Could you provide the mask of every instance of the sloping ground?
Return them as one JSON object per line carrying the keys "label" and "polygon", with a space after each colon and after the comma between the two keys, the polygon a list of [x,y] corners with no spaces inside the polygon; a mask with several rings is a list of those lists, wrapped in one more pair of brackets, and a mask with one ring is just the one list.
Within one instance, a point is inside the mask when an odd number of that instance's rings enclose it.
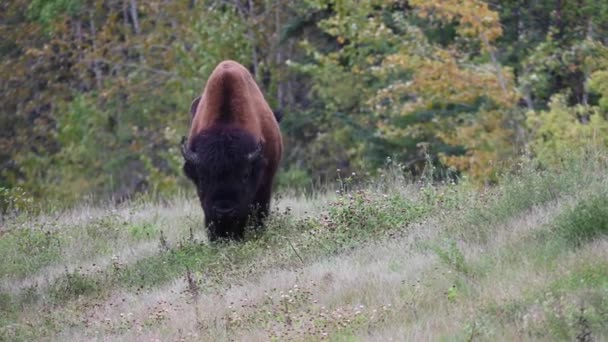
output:
{"label": "sloping ground", "polygon": [[179,197],[168,203],[131,203],[124,207],[109,209],[84,208],[59,215],[11,218],[5,225],[7,232],[0,237],[1,311],[0,339],[12,341],[50,340],[65,341],[103,340],[132,341],[240,341],[331,340],[335,341],[444,340],[608,340],[608,181],[606,156],[602,154],[570,162],[557,171],[538,171],[528,163],[514,176],[506,176],[500,186],[486,191],[476,191],[465,185],[410,183],[389,174],[383,180],[338,197],[320,196],[316,199],[282,198],[266,232],[237,244],[208,245],[200,225],[202,218],[197,202]]}

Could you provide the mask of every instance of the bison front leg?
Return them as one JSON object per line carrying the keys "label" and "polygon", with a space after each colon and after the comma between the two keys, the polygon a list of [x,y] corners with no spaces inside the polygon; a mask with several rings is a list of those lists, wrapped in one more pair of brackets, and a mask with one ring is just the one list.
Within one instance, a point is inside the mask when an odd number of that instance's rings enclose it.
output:
{"label": "bison front leg", "polygon": [[216,226],[215,222],[209,220],[205,220],[205,224],[207,231],[208,240],[211,242],[215,242],[219,240],[220,238],[216,230],[217,226]]}
{"label": "bison front leg", "polygon": [[267,186],[263,186],[257,193],[253,205],[254,213],[254,227],[257,229],[263,229],[263,223],[265,219],[269,216],[271,196],[271,186],[269,185]]}

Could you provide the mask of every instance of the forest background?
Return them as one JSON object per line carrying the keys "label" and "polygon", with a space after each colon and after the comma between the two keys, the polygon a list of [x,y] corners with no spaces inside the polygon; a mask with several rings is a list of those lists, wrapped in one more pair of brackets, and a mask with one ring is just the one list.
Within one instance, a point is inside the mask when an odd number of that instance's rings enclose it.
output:
{"label": "forest background", "polygon": [[578,153],[590,145],[608,147],[608,2],[601,0],[518,0],[496,1],[457,0],[401,1],[379,0],[225,0],[221,1],[117,0],[12,0],[0,5],[0,207],[17,207],[35,200],[69,205],[82,198],[120,200],[143,193],[163,195],[178,191],[187,182],[181,173],[180,137],[188,131],[190,102],[202,91],[207,76],[219,61],[233,58],[249,68],[272,106],[285,114],[281,125],[287,148],[278,184],[306,191],[331,180],[340,172],[373,174],[387,162],[399,164],[404,172],[419,173],[429,159],[440,169],[480,184],[496,183],[499,174],[515,166],[520,155],[530,155],[547,168],[567,152]]}

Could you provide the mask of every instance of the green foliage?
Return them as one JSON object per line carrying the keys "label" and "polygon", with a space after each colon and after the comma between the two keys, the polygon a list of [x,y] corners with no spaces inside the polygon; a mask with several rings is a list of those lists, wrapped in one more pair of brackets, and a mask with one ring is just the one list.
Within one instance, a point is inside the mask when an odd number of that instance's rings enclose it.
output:
{"label": "green foliage", "polygon": [[286,113],[281,124],[286,143],[285,174],[277,183],[304,187],[333,180],[337,169],[374,174],[389,156],[406,166],[404,172],[423,173],[427,154],[441,170],[457,170],[475,184],[495,184],[526,146],[546,164],[555,163],[555,154],[590,143],[606,146],[608,48],[603,37],[607,36],[608,6],[599,0],[575,2],[502,1],[499,7],[487,1],[310,0],[302,2],[279,0],[216,2],[117,1],[37,0],[6,2],[0,10],[0,54],[3,58],[0,68],[0,187],[23,190],[36,200],[51,202],[57,207],[69,206],[83,198],[123,200],[146,191],[160,197],[188,184],[181,173],[180,138],[187,132],[190,101],[199,95],[211,70],[223,59],[235,59],[250,69],[272,107]]}
{"label": "green foliage", "polygon": [[451,268],[466,275],[471,272],[467,264],[463,253],[462,253],[454,240],[447,240],[443,245],[439,245],[434,247],[433,249],[442,262]]}
{"label": "green foliage", "polygon": [[601,236],[608,234],[608,197],[606,193],[601,190],[599,192],[581,200],[576,206],[557,219],[557,226],[556,231],[567,241],[575,245],[580,245]]}
{"label": "green foliage", "polygon": [[30,19],[41,22],[43,24],[48,25],[59,17],[61,17],[65,15],[70,16],[76,15],[81,9],[84,3],[80,0],[34,0],[30,2],[27,11],[27,15]]}
{"label": "green foliage", "polygon": [[579,105],[572,107],[567,105],[565,96],[555,94],[549,105],[549,110],[538,113],[531,113],[528,119],[528,124],[531,128],[532,136],[530,147],[540,161],[549,164],[554,164],[558,162],[560,157],[572,151],[582,151],[591,147],[608,147],[608,121],[598,108]]}
{"label": "green foliage", "polygon": [[[349,170],[360,170],[371,166],[376,168],[379,164],[367,165],[365,158],[374,142],[375,129],[372,120],[372,111],[366,103],[382,83],[373,71],[383,55],[393,52],[400,38],[388,27],[386,21],[392,21],[390,9],[383,4],[376,8],[372,1],[359,2],[343,1],[336,4],[336,14],[319,22],[318,27],[332,39],[320,47],[307,40],[302,41],[302,46],[308,57],[304,62],[297,63],[291,60],[290,66],[294,71],[310,77],[312,82],[313,99],[319,113],[310,113],[310,119],[316,127],[316,136],[310,143],[314,158],[307,167],[316,174],[319,169],[330,172],[344,164],[348,161],[352,161]],[[309,2],[313,8],[323,8],[334,3],[331,1]],[[375,160],[382,162],[387,155]]]}
{"label": "green foliage", "polygon": [[66,270],[66,272],[63,277],[59,278],[59,280],[55,282],[49,291],[50,296],[54,301],[59,302],[65,301],[83,296],[92,294],[100,290],[99,284],[95,280],[88,276],[82,274],[77,271],[70,272]]}
{"label": "green foliage", "polygon": [[21,187],[9,188],[0,187],[0,213],[21,212],[33,211],[34,210],[33,206],[34,200],[28,193],[24,191]]}
{"label": "green foliage", "polygon": [[305,170],[296,168],[292,168],[288,170],[283,170],[279,173],[277,183],[277,187],[280,189],[291,189],[297,191],[307,189],[311,189],[313,184],[311,178]]}
{"label": "green foliage", "polygon": [[[179,74],[190,88],[178,85],[191,96],[190,101],[200,94],[203,88],[205,79],[211,72],[217,63],[226,59],[230,59],[238,61],[245,65],[251,64],[249,52],[252,48],[253,41],[246,39],[247,24],[241,20],[237,9],[232,8],[222,9],[212,5],[203,12],[191,18],[195,20],[189,27],[185,27],[188,45],[175,45],[180,63],[176,68]],[[185,109],[181,115],[188,115]]]}
{"label": "green foliage", "polygon": [[[589,88],[597,93],[601,95],[598,105],[605,117],[608,112],[608,70],[601,70],[593,73],[590,80],[589,84]],[[608,57],[606,62],[608,64]],[[608,69],[608,65],[606,68]]]}
{"label": "green foliage", "polygon": [[[158,4],[132,2],[122,5],[101,1],[92,7],[76,1],[34,1],[28,8],[28,16],[52,29],[55,38],[50,47],[28,46],[29,42],[16,41],[33,52],[27,56],[54,61],[73,72],[64,76],[59,84],[74,82],[72,86],[43,90],[48,96],[41,105],[49,117],[49,127],[39,126],[49,136],[43,139],[55,149],[49,151],[24,149],[15,150],[12,157],[16,162],[16,169],[3,174],[14,186],[16,177],[25,189],[38,198],[67,205],[93,193],[96,200],[113,196],[119,199],[147,190],[156,194],[174,192],[181,179],[181,159],[178,146],[181,135],[185,134],[189,116],[189,104],[200,92],[204,84],[204,78],[220,60],[230,58],[246,63],[250,46],[245,36],[245,24],[238,19],[237,10],[213,7],[203,11],[192,11],[187,4],[161,5],[166,16],[159,11]],[[173,26],[174,22],[190,22],[188,26],[174,28],[173,32],[156,28]],[[32,102],[26,94],[17,94],[11,101]],[[31,62],[16,58],[12,63],[20,67]],[[24,135],[31,130],[24,121]],[[18,74],[23,80],[31,76]]]}
{"label": "green foliage", "polygon": [[[430,12],[437,14],[446,26],[453,25],[460,34],[484,41],[485,49],[493,53],[490,44],[500,33],[497,14],[484,6],[476,9],[472,1],[465,4],[448,3],[436,6],[422,3],[411,3],[419,17],[413,17],[392,1],[362,2],[342,1],[333,16],[320,22],[319,27],[337,41],[337,48],[329,50],[317,48],[304,41],[304,47],[313,61],[306,64],[292,64],[295,69],[313,78],[313,90],[324,105],[325,110],[340,119],[346,114],[345,124],[335,127],[319,124],[334,130],[333,137],[344,136],[349,138],[329,142],[323,137],[324,145],[349,146],[343,158],[370,161],[358,167],[376,167],[388,156],[393,156],[411,165],[412,169],[419,172],[425,153],[442,156],[442,161],[461,170],[469,170],[474,177],[484,180],[496,180],[489,163],[513,153],[510,134],[502,125],[507,121],[505,113],[513,106],[514,93],[509,90],[510,75],[498,65],[490,65],[483,59],[467,59],[467,53],[458,51],[462,48],[455,40],[438,39],[443,42],[435,44],[436,39],[426,37],[424,29]],[[449,37],[453,31],[447,30],[441,33]],[[460,18],[461,25],[455,24],[455,18]],[[469,151],[468,155],[462,157],[462,150]],[[481,22],[480,16],[491,19]]]}

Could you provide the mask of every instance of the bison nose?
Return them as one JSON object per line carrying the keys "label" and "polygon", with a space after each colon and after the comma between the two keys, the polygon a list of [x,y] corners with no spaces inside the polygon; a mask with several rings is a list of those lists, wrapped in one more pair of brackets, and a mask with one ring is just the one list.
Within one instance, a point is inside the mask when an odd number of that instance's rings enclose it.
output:
{"label": "bison nose", "polygon": [[216,213],[217,214],[221,216],[228,216],[233,214],[236,210],[235,206],[233,203],[225,201],[221,201],[223,202],[219,202],[213,206],[213,208]]}

